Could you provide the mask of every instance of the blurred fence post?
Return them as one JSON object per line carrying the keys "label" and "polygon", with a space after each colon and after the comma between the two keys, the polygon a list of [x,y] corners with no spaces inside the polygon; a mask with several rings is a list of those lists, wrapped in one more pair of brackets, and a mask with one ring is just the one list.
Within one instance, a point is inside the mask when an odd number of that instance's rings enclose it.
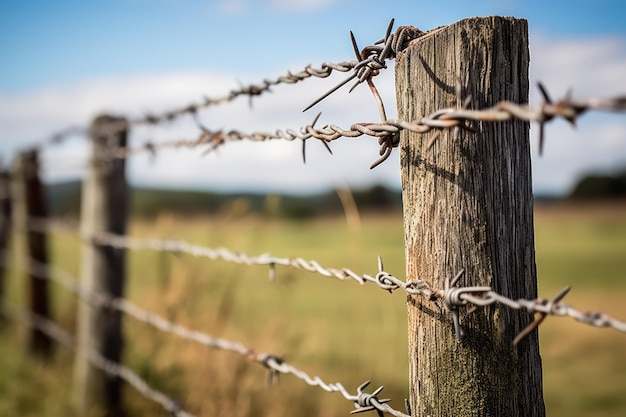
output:
{"label": "blurred fence post", "polygon": [[[108,116],[99,116],[92,122],[90,134],[92,145],[90,165],[82,190],[80,231],[85,237],[103,233],[126,234],[128,193],[125,175],[125,160],[113,158],[114,149],[126,146],[127,132],[125,119]],[[123,345],[121,319],[121,313],[101,306],[94,306],[82,299],[78,307],[77,341],[79,350],[94,350],[110,361],[118,364],[121,360]],[[118,416],[122,414],[120,379],[90,365],[83,355],[76,355],[74,386],[75,402],[80,416],[93,412],[99,415]],[[81,251],[81,288],[88,293],[102,293],[114,298],[123,296],[125,277],[125,251],[85,239]]]}
{"label": "blurred fence post", "polygon": [[[512,298],[536,299],[536,272],[535,268],[529,125],[519,120],[501,123],[467,122],[476,132],[459,128],[436,130],[421,134],[403,130],[400,143],[407,271],[407,279],[417,278],[427,280],[436,288],[444,288],[446,279],[465,269],[458,286],[490,286],[493,290]],[[452,317],[445,305],[419,297],[409,297],[408,305],[410,397],[413,416],[545,416],[537,330],[513,347],[512,340],[533,318],[530,314],[494,305],[471,312],[469,307],[459,307],[460,321],[465,333],[462,338],[456,338]],[[528,101],[528,72],[529,60],[527,22],[523,19],[487,17],[466,19],[431,32],[415,41],[398,54],[395,66],[398,115],[401,120],[416,121],[440,109],[463,105],[463,100],[471,96],[470,107],[485,108],[505,99],[522,104]]]}
{"label": "blurred fence post", "polygon": [[[0,312],[3,311],[5,295],[6,281],[6,275],[8,267],[8,249],[11,232],[12,213],[11,184],[11,176],[9,171],[0,166]],[[0,325],[4,322],[5,316],[0,313]]]}
{"label": "blurred fence post", "polygon": [[[46,269],[49,260],[47,234],[42,230],[37,230],[31,227],[33,219],[45,220],[48,216],[45,190],[40,177],[39,152],[34,148],[18,155],[15,164],[13,193],[14,199],[14,206],[13,217],[16,230],[25,234],[27,250],[24,261],[30,272],[32,260]],[[49,295],[49,280],[44,279],[37,274],[28,272],[27,292],[28,302],[28,311],[47,320],[51,318],[51,303]],[[34,327],[30,327],[29,350],[33,353],[48,357],[52,354],[53,340],[45,333]]]}

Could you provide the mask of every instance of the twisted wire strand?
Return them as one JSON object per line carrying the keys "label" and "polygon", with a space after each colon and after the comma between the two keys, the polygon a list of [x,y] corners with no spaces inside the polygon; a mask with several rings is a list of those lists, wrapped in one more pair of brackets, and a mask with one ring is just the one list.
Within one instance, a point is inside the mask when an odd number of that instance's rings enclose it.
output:
{"label": "twisted wire strand", "polygon": [[369,168],[374,168],[387,159],[391,153],[399,144],[399,133],[403,130],[419,133],[425,133],[435,129],[444,129],[458,127],[473,130],[467,123],[479,121],[491,123],[503,122],[515,119],[528,122],[536,122],[540,124],[540,150],[543,143],[543,125],[555,118],[562,118],[573,124],[584,113],[591,110],[621,112],[626,112],[626,95],[608,99],[595,99],[577,100],[567,97],[554,103],[548,100],[538,106],[520,105],[507,101],[502,101],[492,107],[480,110],[473,110],[465,108],[447,108],[436,111],[416,122],[394,119],[389,119],[382,122],[361,122],[353,124],[348,128],[343,128],[334,124],[327,124],[320,128],[315,127],[319,114],[312,123],[297,130],[289,129],[272,132],[243,132],[235,129],[229,131],[204,129],[196,139],[187,139],[159,142],[146,142],[140,146],[112,149],[112,158],[126,158],[136,153],[148,151],[154,154],[158,149],[173,148],[186,148],[207,147],[207,153],[229,142],[245,140],[256,141],[283,140],[287,141],[317,139],[327,144],[340,138],[356,138],[364,135],[377,138],[380,146],[379,157]]}
{"label": "twisted wire strand", "polygon": [[[116,310],[159,330],[210,348],[234,352],[249,360],[263,365],[270,373],[270,377],[280,374],[290,374],[303,381],[308,385],[320,388],[327,392],[338,392],[346,399],[354,403],[356,411],[378,410],[399,417],[411,417],[392,408],[386,404],[389,400],[379,400],[377,394],[381,392],[383,387],[379,387],[374,393],[366,393],[362,390],[368,385],[369,381],[358,387],[356,395],[350,394],[341,383],[327,383],[318,376],[312,376],[287,362],[277,355],[258,352],[239,343],[212,336],[169,321],[159,315],[143,309],[125,298],[113,297],[101,292],[92,292],[84,290],[75,278],[62,269],[30,259],[26,263],[14,265],[40,278],[54,281],[84,301],[92,305]],[[191,415],[181,410],[179,405],[164,395],[152,389],[129,369],[109,361],[94,352],[84,352],[90,362],[110,374],[120,376],[149,398],[159,403],[167,410],[181,417],[190,417]],[[73,346],[71,335],[63,338],[63,340]]]}
{"label": "twisted wire strand", "polygon": [[261,83],[253,84],[232,90],[225,96],[217,98],[205,98],[202,102],[190,104],[180,108],[157,115],[149,115],[128,121],[133,125],[142,124],[155,124],[165,121],[170,121],[184,114],[196,114],[200,109],[230,102],[241,96],[247,96],[251,99],[264,93],[271,91],[271,87],[281,84],[295,84],[312,77],[321,78],[328,78],[333,71],[342,72],[354,71],[353,75],[333,89],[331,93],[356,77],[356,83],[353,88],[379,74],[381,70],[386,68],[386,61],[395,58],[397,53],[408,45],[410,41],[424,34],[421,30],[411,26],[402,26],[392,33],[394,19],[391,19],[384,37],[373,44],[363,48],[357,56],[358,60],[346,61],[337,63],[325,62],[318,69],[308,65],[301,71],[294,73],[288,70],[287,74],[274,79],[264,79]]}
{"label": "twisted wire strand", "polygon": [[65,347],[75,351],[86,358],[91,365],[103,371],[109,375],[119,377],[133,387],[143,396],[149,400],[160,405],[168,412],[177,417],[195,417],[194,415],[184,410],[179,403],[174,400],[163,393],[149,386],[148,383],[128,368],[115,362],[110,361],[94,350],[87,350],[77,349],[73,336],[55,322],[51,320],[11,305],[4,301],[0,308],[0,313],[14,320],[25,323],[29,326],[37,329],[44,333],[52,339]]}
{"label": "twisted wire strand", "polygon": [[582,323],[598,327],[608,327],[626,333],[626,323],[601,312],[582,312],[566,304],[559,302],[554,302],[540,298],[532,300],[520,299],[516,300],[510,299],[493,291],[488,287],[452,287],[442,290],[435,290],[427,282],[417,279],[404,282],[396,277],[384,271],[382,261],[379,257],[379,273],[374,277],[365,274],[359,275],[346,268],[337,269],[333,268],[325,268],[315,261],[307,261],[301,258],[279,258],[268,255],[262,255],[258,257],[251,257],[242,253],[235,253],[223,248],[215,249],[192,245],[182,241],[145,240],[135,239],[124,236],[105,234],[92,237],[93,241],[100,244],[106,244],[117,248],[144,249],[173,252],[182,252],[201,257],[206,257],[212,259],[221,259],[245,265],[263,264],[268,265],[286,265],[312,272],[328,277],[333,277],[341,280],[351,278],[360,283],[373,282],[381,288],[390,292],[402,288],[407,294],[423,296],[432,301],[438,298],[448,299],[451,306],[457,304],[456,297],[462,302],[467,302],[476,306],[483,306],[495,303],[499,303],[515,309],[523,309],[531,313],[538,313],[557,316],[568,316]]}
{"label": "twisted wire strand", "polygon": [[432,289],[424,280],[410,280],[406,282],[385,271],[380,257],[378,263],[379,272],[375,275],[359,274],[348,268],[323,267],[317,260],[308,260],[301,257],[278,257],[267,253],[256,256],[251,256],[241,252],[236,252],[223,247],[215,248],[197,245],[178,240],[144,239],[109,233],[86,233],[79,231],[75,225],[41,218],[29,218],[28,227],[32,230],[40,232],[59,231],[70,233],[85,242],[121,249],[140,250],[150,250],[177,254],[184,253],[199,258],[206,258],[212,260],[221,260],[246,266],[265,265],[269,266],[269,277],[272,282],[276,280],[276,265],[290,267],[321,275],[325,277],[346,280],[350,279],[362,284],[369,282],[376,284],[379,288],[391,292],[398,289],[402,289],[409,294],[422,295],[431,299],[443,297],[443,292]]}
{"label": "twisted wire strand", "polygon": [[443,296],[444,303],[452,314],[457,337],[461,338],[464,333],[459,321],[458,307],[470,304],[477,307],[483,307],[497,303],[518,310],[524,310],[532,314],[538,313],[540,318],[521,331],[512,343],[516,344],[532,330],[542,323],[546,316],[570,317],[581,323],[600,328],[610,328],[626,334],[626,322],[599,311],[581,311],[567,304],[560,301],[569,291],[571,287],[567,287],[551,300],[541,298],[533,299],[511,299],[494,291],[488,286],[472,286],[464,287],[456,285],[460,278],[466,272],[462,270],[452,279],[447,278]]}
{"label": "twisted wire strand", "polygon": [[[318,69],[309,64],[296,73],[288,70],[286,74],[273,79],[264,79],[259,83],[242,86],[221,97],[205,97],[202,101],[190,103],[175,109],[160,113],[147,114],[143,116],[110,123],[99,130],[101,134],[111,135],[138,125],[154,125],[164,122],[170,122],[184,115],[195,115],[203,108],[229,103],[243,96],[247,96],[252,104],[253,98],[271,91],[272,87],[282,84],[291,85],[299,83],[312,77],[321,79],[329,77],[334,71],[343,73],[354,71],[353,75],[316,101],[314,105],[351,80],[356,79],[355,87],[359,84],[369,80],[379,74],[381,70],[385,69],[387,60],[395,59],[397,53],[407,46],[410,41],[424,34],[421,30],[411,26],[401,26],[395,32],[391,33],[394,22],[393,18],[388,26],[386,36],[372,44],[363,48],[359,54],[357,60],[337,62],[323,62]],[[54,134],[43,141],[44,146],[63,142],[68,137],[77,133],[85,134],[91,132],[89,128],[79,126],[66,128]]]}
{"label": "twisted wire strand", "polygon": [[596,327],[607,327],[621,332],[626,333],[626,322],[617,319],[607,314],[597,311],[581,311],[568,304],[560,302],[555,303],[549,300],[543,299],[511,299],[492,291],[489,291],[476,295],[468,293],[462,295],[461,299],[471,304],[478,306],[483,306],[498,303],[517,310],[525,310],[532,314],[538,313],[555,316],[568,317],[575,319],[576,321]]}
{"label": "twisted wire strand", "polygon": [[[275,279],[275,265],[289,266],[341,280],[352,279],[361,284],[372,282],[382,289],[391,292],[398,289],[404,290],[408,295],[421,296],[431,301],[442,299],[452,313],[456,324],[458,324],[458,307],[469,303],[478,307],[498,303],[520,310],[549,315],[570,317],[582,323],[597,327],[607,327],[626,333],[626,323],[601,312],[582,312],[569,305],[554,300],[550,301],[542,298],[531,300],[522,299],[514,300],[492,291],[491,287],[478,287],[474,286],[458,287],[456,284],[465,271],[461,270],[455,278],[446,280],[444,289],[433,288],[428,282],[420,279],[410,279],[403,281],[385,271],[381,257],[378,261],[378,273],[374,276],[364,274],[360,275],[347,268],[325,268],[316,261],[299,258],[280,258],[266,254],[255,257],[223,248],[214,249],[190,244],[184,241],[149,239],[138,239],[127,236],[104,233],[93,235],[80,234],[80,237],[96,244],[111,246],[115,248],[139,250],[145,249],[175,253],[185,253],[198,257],[204,257],[214,260],[219,259],[244,265],[270,265],[270,279]],[[76,231],[70,226],[44,220],[31,219],[30,226],[39,230],[57,230]],[[462,332],[459,326],[455,326],[459,334]]]}

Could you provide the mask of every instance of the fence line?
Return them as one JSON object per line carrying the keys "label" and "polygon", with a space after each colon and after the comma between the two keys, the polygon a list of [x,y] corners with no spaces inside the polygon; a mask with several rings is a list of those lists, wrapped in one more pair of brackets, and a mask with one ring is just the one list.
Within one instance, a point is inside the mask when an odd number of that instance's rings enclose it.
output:
{"label": "fence line", "polygon": [[148,383],[128,368],[105,358],[97,352],[92,349],[86,350],[77,349],[72,335],[53,321],[27,311],[19,309],[8,303],[4,303],[0,308],[0,313],[14,320],[24,322],[29,326],[38,330],[44,333],[49,337],[65,347],[75,351],[86,358],[92,365],[110,375],[118,377],[122,379],[128,383],[147,399],[160,405],[168,412],[177,417],[196,417],[183,409],[180,404],[163,393],[149,386]]}
{"label": "fence line", "polygon": [[250,256],[242,252],[234,252],[225,248],[213,248],[191,244],[187,242],[178,240],[142,239],[108,233],[85,234],[66,224],[33,218],[29,222],[29,226],[41,232],[53,230],[59,230],[72,233],[81,239],[99,245],[110,246],[117,249],[148,250],[171,253],[184,253],[196,257],[214,260],[220,259],[229,262],[247,266],[260,265],[269,265],[270,281],[276,280],[276,265],[288,266],[341,280],[352,279],[361,284],[372,282],[382,289],[391,292],[400,288],[410,296],[422,296],[431,301],[442,299],[452,316],[456,334],[459,338],[464,334],[459,322],[458,308],[469,304],[475,307],[483,307],[496,303],[518,310],[524,310],[532,314],[540,314],[541,318],[530,327],[523,330],[512,343],[517,344],[528,332],[540,324],[547,315],[569,317],[587,325],[603,328],[610,328],[626,334],[626,323],[607,314],[597,311],[582,312],[560,301],[570,291],[569,286],[551,300],[539,298],[533,300],[523,299],[513,299],[497,293],[487,286],[456,286],[465,273],[462,269],[454,278],[448,279],[444,289],[435,289],[426,281],[419,279],[401,280],[385,271],[381,257],[378,261],[378,273],[374,276],[364,274],[360,275],[347,268],[324,268],[315,260],[306,260],[299,257],[281,258],[266,254],[258,256]]}
{"label": "fence line", "polygon": [[[183,115],[190,115],[195,116],[199,110],[212,106],[229,103],[242,96],[248,96],[251,104],[253,98],[271,91],[271,87],[281,84],[296,84],[312,77],[319,78],[328,78],[333,71],[342,72],[354,71],[354,73],[306,108],[305,111],[309,109],[332,93],[351,81],[356,80],[350,91],[363,82],[371,83],[371,79],[379,74],[381,70],[386,69],[386,61],[395,59],[397,52],[402,50],[413,40],[427,33],[412,26],[401,26],[392,33],[395,18],[391,19],[384,37],[374,43],[359,50],[354,36],[350,31],[351,38],[357,59],[335,63],[331,62],[323,62],[319,68],[314,68],[310,65],[295,73],[288,71],[286,75],[280,76],[274,79],[264,79],[261,83],[251,84],[232,90],[225,96],[213,98],[206,97],[200,102],[193,102],[176,109],[157,114],[150,114],[121,122],[111,124],[107,129],[107,134],[113,134],[127,129],[132,126],[143,125],[153,125],[165,122],[169,122]],[[61,130],[41,142],[45,145],[51,145],[61,143],[68,137],[75,134],[88,134],[90,129],[80,126],[73,126]]]}
{"label": "fence line", "polygon": [[305,259],[301,257],[278,257],[267,253],[256,256],[251,256],[239,251],[235,252],[224,247],[214,248],[194,244],[179,240],[169,240],[145,238],[136,238],[129,236],[110,233],[82,233],[77,227],[66,222],[53,221],[39,218],[30,218],[28,224],[29,229],[41,232],[58,231],[69,233],[81,240],[99,245],[108,246],[119,249],[146,250],[176,254],[183,253],[200,258],[207,258],[213,260],[222,260],[233,263],[250,266],[255,265],[267,265],[269,269],[269,279],[273,282],[276,278],[276,265],[291,267],[302,270],[341,280],[352,279],[361,284],[368,282],[376,283],[380,288],[389,292],[401,288],[410,294],[419,294],[423,292],[429,298],[431,295],[425,282],[419,281],[405,282],[383,270],[382,258],[378,260],[378,273],[374,276],[366,274],[359,274],[348,268],[323,267],[318,261]]}
{"label": "fence line", "polygon": [[571,287],[566,287],[550,300],[539,298],[533,300],[521,299],[512,299],[497,293],[487,286],[463,287],[457,287],[456,284],[465,273],[462,269],[454,278],[446,280],[446,287],[444,291],[444,302],[452,314],[457,337],[462,337],[463,331],[459,323],[458,306],[469,305],[476,307],[484,307],[496,303],[518,310],[525,310],[532,314],[539,313],[540,317],[537,321],[533,322],[514,339],[513,344],[516,344],[543,321],[547,315],[570,317],[582,323],[597,327],[608,327],[626,334],[626,323],[601,312],[595,311],[582,312],[567,304],[559,301],[570,291]]}
{"label": "fence line", "polygon": [[[626,111],[626,95],[604,100],[598,99],[575,100],[569,95],[554,103],[542,84],[538,85],[544,102],[534,107],[503,101],[491,107],[479,110],[470,110],[471,96],[462,101],[461,86],[457,85],[457,105],[453,108],[442,108],[418,120],[387,119],[382,101],[372,80],[398,52],[425,33],[414,27],[400,27],[392,34],[393,19],[384,37],[372,45],[359,49],[353,34],[351,38],[357,60],[337,63],[324,63],[319,70],[308,65],[303,71],[233,90],[226,96],[189,104],[178,109],[133,119],[118,119],[91,129],[71,128],[54,135],[44,144],[60,142],[73,133],[88,133],[106,138],[137,125],[162,123],[187,114],[195,117],[199,109],[229,102],[241,96],[248,96],[251,100],[278,84],[295,84],[311,77],[326,78],[334,71],[353,73],[305,109],[309,109],[349,82],[354,81],[352,89],[367,81],[379,107],[381,122],[364,122],[352,124],[347,130],[331,123],[316,129],[320,114],[308,125],[296,130],[278,130],[274,133],[209,130],[196,121],[201,132],[197,139],[162,142],[148,142],[136,147],[112,147],[97,159],[124,159],[138,152],[156,152],[161,149],[184,147],[193,148],[207,146],[209,152],[229,142],[242,140],[265,141],[277,139],[302,140],[303,150],[307,139],[318,139],[330,150],[329,143],[340,138],[355,138],[365,135],[378,139],[380,157],[369,168],[375,167],[386,160],[399,144],[401,131],[425,133],[435,129],[458,128],[475,132],[471,122],[500,122],[514,119],[539,123],[539,153],[543,148],[545,123],[559,117],[573,123],[587,110]],[[300,258],[280,258],[267,254],[252,256],[222,248],[213,249],[176,240],[140,239],[106,232],[87,234],[77,231],[78,238],[91,244],[121,249],[143,249],[175,253],[185,253],[198,257],[223,260],[244,265],[268,265],[271,280],[275,279],[277,265],[288,266],[343,280],[353,279],[361,284],[372,282],[388,292],[401,288],[410,296],[419,295],[446,308],[451,314],[456,336],[462,338],[464,333],[459,316],[461,306],[476,308],[497,304],[539,315],[538,319],[521,331],[513,341],[514,345],[533,330],[549,315],[569,317],[588,325],[611,328],[626,333],[626,323],[601,312],[581,312],[561,301],[570,289],[566,287],[552,299],[513,299],[497,293],[489,286],[457,286],[464,273],[463,269],[453,278],[447,278],[444,289],[436,289],[428,282],[411,277],[405,282],[385,271],[379,257],[378,273],[374,276],[357,274],[348,268],[324,268],[317,261]],[[294,367],[275,355],[257,352],[242,345],[181,326],[138,306],[127,299],[102,292],[87,292],[66,272],[30,258],[22,268],[42,279],[55,281],[88,303],[118,311],[159,330],[213,348],[235,352],[266,367],[271,378],[281,373],[293,375],[312,386],[317,386],[328,392],[337,392],[355,404],[355,412],[373,411],[386,412],[398,417],[409,417],[411,413],[407,406],[407,415],[386,405],[389,400],[378,399],[382,386],[371,393],[363,392],[369,381],[358,387],[356,395],[352,395],[339,383],[329,384]],[[161,404],[165,409],[177,415],[190,416],[168,397],[152,389],[128,368],[107,359],[98,353],[77,349],[92,365],[127,381],[146,396]],[[24,316],[31,326],[38,327],[61,343],[73,343],[72,337],[51,321],[32,314]],[[55,228],[46,220],[32,218],[27,227],[30,231],[41,227],[42,233]]]}
{"label": "fence line", "polygon": [[[291,374],[311,386],[316,386],[327,392],[338,392],[346,399],[355,403],[356,412],[367,411],[376,409],[400,417],[410,417],[386,405],[389,399],[379,400],[377,396],[382,390],[382,386],[372,393],[366,393],[362,390],[369,384],[369,380],[357,388],[357,395],[350,394],[341,383],[327,383],[318,376],[311,376],[304,371],[288,363],[278,355],[259,352],[246,347],[242,344],[213,336],[172,322],[135,304],[127,299],[119,297],[112,297],[105,293],[85,291],[80,285],[77,279],[67,272],[57,267],[29,259],[23,264],[11,263],[16,266],[41,279],[54,281],[83,301],[95,306],[108,308],[122,312],[135,319],[165,333],[171,334],[185,340],[191,341],[210,348],[237,353],[246,359],[263,365],[270,373],[270,377],[280,374]],[[118,368],[124,369],[124,367],[102,358],[110,369]],[[69,335],[64,339],[71,340]],[[49,319],[45,321],[51,323]]]}
{"label": "fence line", "polygon": [[472,110],[468,108],[471,96],[456,108],[443,108],[415,122],[396,119],[390,119],[379,122],[356,122],[346,129],[333,124],[327,124],[319,128],[315,127],[321,113],[316,116],[312,123],[297,130],[289,129],[272,132],[257,132],[247,133],[235,129],[227,131],[219,130],[210,130],[201,126],[202,133],[195,139],[184,139],[158,142],[148,141],[136,147],[117,148],[111,152],[113,157],[122,159],[141,152],[156,153],[159,149],[174,148],[187,148],[208,147],[205,153],[214,150],[228,142],[247,140],[261,142],[275,140],[283,140],[292,141],[298,139],[304,143],[310,139],[320,140],[327,147],[330,142],[342,138],[356,138],[364,135],[377,138],[380,146],[378,159],[371,164],[371,170],[385,161],[399,144],[399,133],[404,130],[420,133],[425,133],[434,129],[442,129],[458,127],[472,131],[475,129],[465,123],[474,121],[491,122],[502,122],[514,119],[530,122],[538,122],[540,127],[539,146],[541,154],[544,140],[544,124],[556,118],[562,118],[574,124],[579,117],[588,110],[626,112],[626,95],[608,99],[573,99],[567,96],[556,102],[552,102],[543,86],[539,83],[539,87],[544,97],[544,103],[535,106],[519,105],[509,101],[502,101],[491,107],[479,110]]}

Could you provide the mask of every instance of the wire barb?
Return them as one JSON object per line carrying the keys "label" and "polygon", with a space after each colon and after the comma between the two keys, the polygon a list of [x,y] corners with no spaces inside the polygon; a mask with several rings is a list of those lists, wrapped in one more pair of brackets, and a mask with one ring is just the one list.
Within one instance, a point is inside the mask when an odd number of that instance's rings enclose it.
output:
{"label": "wire barb", "polygon": [[[194,330],[189,329],[181,325],[171,322],[160,316],[144,309],[124,298],[114,298],[102,292],[92,292],[84,290],[75,278],[61,269],[29,259],[26,263],[14,265],[40,278],[54,281],[83,300],[84,302],[118,311],[159,330],[210,348],[234,352],[249,360],[257,362],[269,370],[268,380],[271,382],[281,374],[290,374],[312,386],[317,386],[328,392],[339,392],[346,399],[366,407],[373,406],[378,410],[386,412],[398,417],[409,417],[384,403],[390,400],[378,400],[376,396],[383,387],[371,394],[364,393],[363,390],[368,384],[360,385],[356,395],[351,394],[339,383],[327,383],[317,376],[312,376],[288,363],[281,357],[273,354],[261,353],[246,347],[239,343],[216,337]],[[126,376],[118,375],[124,378],[134,379],[131,374],[123,371]],[[194,417],[187,414],[179,414],[180,417]],[[119,372],[113,368],[105,372]],[[168,411],[176,409],[168,406]]]}
{"label": "wire barb", "polygon": [[[469,97],[464,100],[462,105],[438,110],[416,122],[394,119],[390,119],[379,122],[361,122],[352,124],[349,128],[343,128],[333,124],[327,124],[319,128],[315,126],[321,116],[317,114],[312,123],[296,131],[292,129],[277,130],[273,133],[263,132],[248,133],[237,130],[223,131],[224,130],[211,131],[202,125],[200,134],[197,138],[160,142],[147,142],[137,147],[118,148],[113,150],[113,158],[127,158],[135,153],[147,151],[153,153],[160,149],[171,148],[192,148],[208,146],[211,151],[229,142],[245,140],[257,141],[282,140],[292,141],[297,139],[304,142],[310,139],[320,140],[330,152],[329,143],[340,138],[357,138],[365,135],[376,138],[380,146],[379,157],[369,168],[372,169],[383,163],[400,144],[400,133],[404,130],[420,134],[436,129],[440,130],[458,127],[471,132],[477,131],[466,123],[472,121],[498,123],[514,119],[530,122],[538,122],[540,126],[540,152],[543,146],[543,125],[554,118],[561,117],[573,123],[581,115],[588,110],[626,112],[626,96],[620,96],[610,99],[598,99],[576,100],[566,97],[555,103],[545,103],[538,106],[519,105],[508,101],[499,102],[495,106],[480,110],[468,109]],[[305,159],[305,146],[303,142],[303,159]]]}
{"label": "wire barb", "polygon": [[601,312],[582,312],[560,301],[570,291],[570,287],[563,288],[552,300],[539,299],[512,299],[495,292],[489,287],[456,287],[458,280],[464,273],[463,269],[451,280],[447,279],[443,298],[445,304],[452,314],[457,338],[463,337],[464,333],[459,321],[458,307],[469,304],[478,307],[483,307],[497,303],[518,310],[524,310],[532,314],[537,313],[541,315],[539,319],[523,329],[512,342],[516,344],[541,324],[547,315],[570,317],[582,323],[597,327],[608,327],[626,334],[626,323]]}
{"label": "wire barb", "polygon": [[382,257],[378,258],[378,272],[374,277],[367,274],[359,274],[348,268],[336,268],[322,266],[317,260],[307,260],[301,257],[278,257],[267,253],[256,256],[251,256],[241,252],[236,252],[223,247],[214,248],[197,245],[178,240],[144,239],[109,233],[83,233],[75,225],[38,218],[29,218],[28,225],[30,230],[42,232],[58,231],[68,233],[86,242],[102,246],[109,246],[117,249],[148,250],[178,254],[184,253],[199,258],[207,258],[213,260],[220,260],[248,266],[257,265],[268,265],[271,282],[276,279],[276,265],[294,268],[341,280],[353,280],[360,284],[371,282],[377,285],[382,289],[391,292],[397,289],[403,289],[410,294],[430,294],[434,293],[426,283],[420,280],[405,282],[383,270]]}
{"label": "wire barb", "polygon": [[360,84],[367,82],[378,103],[382,121],[386,120],[384,109],[377,90],[373,83],[372,78],[379,75],[380,71],[387,68],[386,63],[387,60],[395,59],[398,52],[410,41],[424,34],[422,31],[414,27],[406,26],[400,27],[392,34],[394,18],[389,23],[384,37],[373,45],[366,46],[362,49],[359,49],[354,33],[350,31],[350,39],[357,61],[353,68],[354,73],[321,96],[303,110],[304,113],[319,103],[345,85],[356,78],[356,82],[352,86],[349,91],[350,93]]}

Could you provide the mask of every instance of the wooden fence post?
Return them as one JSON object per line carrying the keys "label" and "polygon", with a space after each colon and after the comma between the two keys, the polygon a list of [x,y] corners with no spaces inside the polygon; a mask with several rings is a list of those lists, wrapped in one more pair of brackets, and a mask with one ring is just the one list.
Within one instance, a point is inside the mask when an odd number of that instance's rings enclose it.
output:
{"label": "wooden fence post", "polygon": [[[12,212],[11,185],[10,172],[2,167],[0,167],[0,312],[3,312],[3,304],[5,296],[6,278],[8,249],[11,232]],[[4,314],[0,314],[0,324],[3,324],[5,318]]]}
{"label": "wooden fence post", "polygon": [[[100,116],[94,120],[91,127],[92,155],[89,170],[83,184],[81,207],[81,232],[85,237],[104,233],[126,234],[128,193],[125,175],[125,160],[112,158],[112,151],[116,148],[126,146],[127,130],[112,132],[112,128],[124,123],[124,119],[108,116]],[[90,365],[83,355],[77,355],[75,365],[74,384],[75,403],[81,416],[94,411],[99,415],[118,416],[122,414],[121,397],[121,381]],[[120,363],[123,346],[120,312],[81,301],[78,311],[77,340],[79,350],[94,350],[110,361]],[[85,292],[106,294],[111,297],[122,297],[125,279],[125,251],[85,240],[82,246],[81,269],[81,287]]]}
{"label": "wooden fence post", "polygon": [[[465,269],[460,286],[490,286],[495,291],[512,298],[536,298],[536,293],[529,129],[529,125],[518,120],[501,123],[468,122],[477,132],[457,128],[420,134],[403,131],[400,137],[407,277],[428,280],[436,288],[444,288],[444,280]],[[460,320],[466,334],[460,340],[455,335],[452,317],[442,302],[433,302],[420,297],[408,297],[408,308],[410,401],[414,416],[545,416],[542,388],[541,363],[536,330],[514,347],[512,340],[533,319],[530,314],[494,305],[471,312],[469,308],[460,307]],[[431,32],[415,41],[397,56],[395,68],[399,119],[417,121],[439,109],[460,106],[464,99],[471,96],[471,108],[484,108],[504,99],[523,104],[528,101],[528,72],[529,60],[527,22],[523,19],[488,17],[467,19]]]}
{"label": "wooden fence post", "polygon": [[[14,222],[16,230],[25,233],[27,250],[25,257],[26,266],[32,261],[42,265],[47,265],[49,257],[48,250],[47,236],[42,230],[35,230],[30,227],[31,219],[46,219],[48,214],[45,192],[39,173],[39,151],[33,148],[18,155],[15,168],[13,193],[15,198]],[[47,319],[51,318],[51,310],[49,294],[49,281],[35,274],[29,272],[27,285],[28,307],[29,311],[39,316]],[[52,354],[53,340],[46,334],[40,330],[33,327],[30,329],[29,350],[33,353],[47,357]]]}

